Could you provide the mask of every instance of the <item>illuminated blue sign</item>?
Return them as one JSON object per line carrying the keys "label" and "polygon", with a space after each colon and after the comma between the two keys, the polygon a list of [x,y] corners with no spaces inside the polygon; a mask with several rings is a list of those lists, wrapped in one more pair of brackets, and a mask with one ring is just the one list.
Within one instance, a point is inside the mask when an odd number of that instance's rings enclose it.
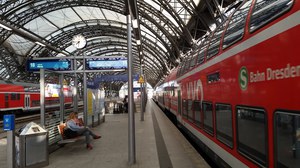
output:
{"label": "illuminated blue sign", "polygon": [[3,127],[4,131],[10,131],[15,129],[15,116],[13,115],[4,115],[3,118]]}
{"label": "illuminated blue sign", "polygon": [[45,69],[57,71],[72,70],[72,65],[70,60],[62,59],[55,59],[51,60],[28,60],[27,63],[27,71],[39,71],[41,69]]}
{"label": "illuminated blue sign", "polygon": [[105,70],[122,69],[126,69],[127,67],[127,59],[124,57],[113,57],[111,58],[96,58],[86,59],[86,69],[89,70]]}

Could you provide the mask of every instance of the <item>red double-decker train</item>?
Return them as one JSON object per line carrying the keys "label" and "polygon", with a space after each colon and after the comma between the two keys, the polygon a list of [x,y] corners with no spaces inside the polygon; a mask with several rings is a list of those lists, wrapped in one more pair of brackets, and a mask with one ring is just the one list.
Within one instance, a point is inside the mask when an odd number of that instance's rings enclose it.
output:
{"label": "red double-decker train", "polygon": [[[0,79],[0,115],[11,113],[9,114],[18,114],[27,112],[36,111],[40,110],[40,85],[38,84],[19,82],[15,82],[1,81]],[[48,109],[52,109],[60,107],[59,93],[58,93],[60,89],[57,87],[60,85],[47,84],[45,90],[45,107]],[[70,87],[64,86],[63,90],[65,106],[72,106],[72,91]],[[56,86],[57,88],[53,87]]]}
{"label": "red double-decker train", "polygon": [[300,50],[298,50],[300,33],[300,0],[244,0],[238,8],[229,16],[227,21],[219,25],[213,33],[203,38],[201,44],[194,50],[187,55],[185,59],[156,90],[155,99],[159,105],[171,113],[183,130],[190,134],[211,158],[221,167],[288,167],[295,168],[300,166],[300,103],[298,98],[300,91]]}

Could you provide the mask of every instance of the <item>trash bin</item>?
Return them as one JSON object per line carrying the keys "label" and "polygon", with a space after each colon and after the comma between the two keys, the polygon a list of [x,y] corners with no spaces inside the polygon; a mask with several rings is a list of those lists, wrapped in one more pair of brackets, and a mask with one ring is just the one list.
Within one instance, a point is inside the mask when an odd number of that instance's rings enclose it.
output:
{"label": "trash bin", "polygon": [[49,165],[48,139],[48,132],[43,128],[37,124],[33,122],[31,122],[26,125],[18,132],[16,134],[16,157],[17,165],[22,168],[30,168],[41,167]]}

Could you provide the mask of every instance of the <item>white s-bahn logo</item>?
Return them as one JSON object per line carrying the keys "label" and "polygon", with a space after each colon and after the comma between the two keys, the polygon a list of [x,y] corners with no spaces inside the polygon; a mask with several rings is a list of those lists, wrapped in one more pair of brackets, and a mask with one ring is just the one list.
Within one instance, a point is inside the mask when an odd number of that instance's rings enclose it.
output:
{"label": "white s-bahn logo", "polygon": [[239,81],[240,87],[242,90],[246,90],[248,85],[249,79],[248,75],[248,71],[246,67],[243,66],[243,68],[242,66],[239,72]]}

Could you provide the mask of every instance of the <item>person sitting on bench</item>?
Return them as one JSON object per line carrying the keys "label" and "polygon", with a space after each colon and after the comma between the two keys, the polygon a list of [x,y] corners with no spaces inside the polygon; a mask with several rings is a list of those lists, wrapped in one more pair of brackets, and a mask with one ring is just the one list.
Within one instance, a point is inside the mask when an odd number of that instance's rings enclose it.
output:
{"label": "person sitting on bench", "polygon": [[86,144],[86,148],[90,150],[94,148],[92,146],[90,143],[90,137],[91,135],[94,139],[98,139],[102,137],[98,135],[97,135],[91,131],[88,127],[83,126],[82,123],[78,122],[80,121],[78,118],[78,113],[76,112],[71,112],[68,119],[66,122],[66,128],[64,131],[64,135],[68,138],[73,138],[78,136],[85,135]]}

